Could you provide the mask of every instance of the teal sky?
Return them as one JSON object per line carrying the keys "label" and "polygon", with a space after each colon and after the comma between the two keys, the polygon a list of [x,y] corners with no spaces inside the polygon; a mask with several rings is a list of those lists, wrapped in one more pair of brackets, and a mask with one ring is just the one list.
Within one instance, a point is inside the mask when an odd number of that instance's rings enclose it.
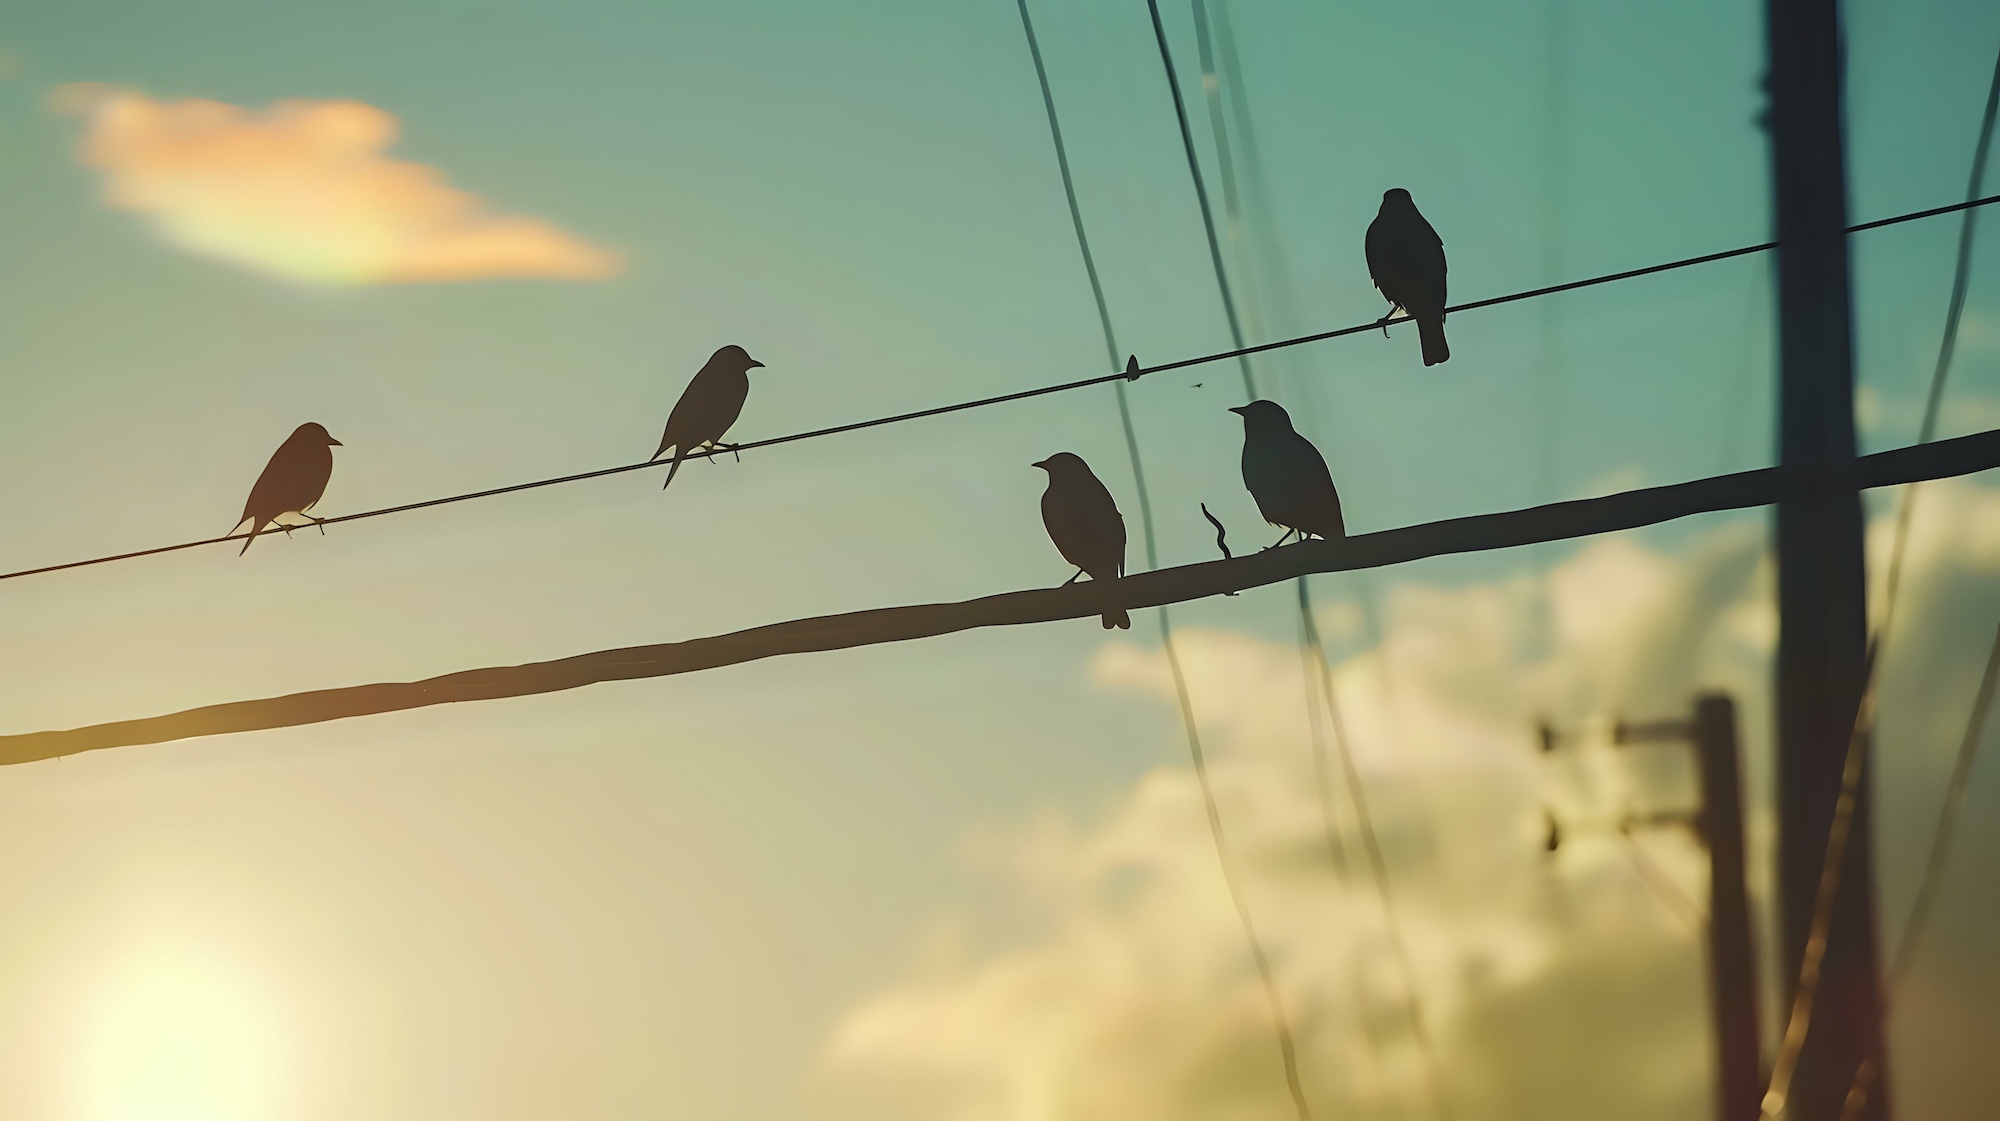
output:
{"label": "teal sky", "polygon": [[[146,3],[29,0],[0,15],[0,273],[0,570],[220,534],[275,445],[307,419],[342,439],[325,515],[623,463],[647,453],[684,382],[716,346],[739,342],[764,363],[735,436],[755,439],[1103,372],[1103,349],[1012,2]],[[1285,1116],[1263,1028],[1190,1052],[1186,1094],[1146,1103],[1021,1064],[973,1078],[918,1042],[1021,1038],[970,996],[1020,960],[1059,961],[1076,907],[993,873],[1109,843],[1145,792],[1185,777],[1186,752],[1146,618],[1126,637],[1073,622],[757,663],[704,674],[87,756],[0,772],[0,1115],[27,1119],[252,1118],[830,1117],[1041,1118]],[[1037,459],[1067,448],[1094,464],[1137,529],[1137,504],[1108,387],[688,465],[667,494],[641,472],[281,538],[0,583],[0,732],[66,727],[233,700],[694,637],[795,617],[1056,584],[1069,574],[1039,527]],[[1666,711],[1701,684],[1743,691],[1754,790],[1767,787],[1759,514],[1696,519],[1595,544],[1457,558],[1313,583],[1346,682],[1401,715],[1356,748],[1411,831],[1391,852],[1437,935],[1430,963],[1461,1117],[1682,1116],[1707,1093],[1693,945],[1604,841],[1561,868],[1534,859],[1542,803],[1611,814],[1605,790],[1542,767],[1527,746],[1535,712],[1575,725]],[[1257,158],[1233,135],[1249,211],[1227,249],[1261,338],[1346,326],[1381,315],[1360,244],[1384,188],[1407,186],[1446,242],[1457,301],[1761,241],[1769,235],[1759,5],[1542,3],[1228,4]],[[1409,328],[1286,350],[1253,365],[1327,455],[1355,533],[1770,463],[1772,366],[1767,261],[1749,258],[1452,318],[1452,362],[1425,370]],[[388,155],[620,257],[610,277],[318,286],[185,251],[105,196],[78,148],[91,119],[50,109],[52,91],[79,82],[260,110],[285,98],[364,102],[400,125]],[[1120,346],[1153,364],[1230,346],[1144,3],[1032,4]],[[1971,480],[1926,508],[1911,610],[1886,669],[1880,852],[1888,929],[1897,930],[2000,598],[1991,480]],[[1857,222],[1959,200],[2000,33],[2000,9],[1963,0],[1848,5],[1851,205]],[[2000,978],[1990,950],[2000,774],[1990,756],[1976,774],[1958,866],[1896,1038],[1905,1117],[1973,1118],[1971,1057],[2000,1045]],[[1913,440],[1950,285],[1958,222],[1937,218],[1855,238],[1860,420],[1868,451]],[[1221,364],[1146,379],[1131,390],[1165,564],[1213,557],[1205,501],[1243,550],[1268,539],[1237,479],[1239,374]],[[1236,676],[1294,640],[1291,588],[1177,608],[1220,749],[1252,775],[1306,734],[1297,681]],[[1986,220],[1941,435],[2000,427],[2000,270]],[[1373,1075],[1332,1027],[1308,1079],[1331,1115],[1419,1116],[1394,1040]],[[1511,1000],[1551,1048],[1602,1048],[1603,1085],[1567,1086],[1500,1044]],[[1219,173],[1186,4],[1162,4],[1212,195]],[[1582,969],[1608,953],[1616,993],[1680,995],[1657,1018],[1592,1002],[1590,977],[1516,949],[1541,938]],[[1595,755],[1582,771],[1646,796],[1679,797],[1674,772]],[[1171,867],[1200,810],[1173,800],[1153,859]],[[1483,795],[1451,785],[1474,745],[1508,778]],[[1705,890],[1692,847],[1665,837],[1661,857],[1695,895]],[[1284,915],[1316,888],[1301,872],[1252,900]],[[133,1042],[192,1003],[184,1050]],[[891,1030],[910,992],[953,1030]],[[1219,957],[1216,1008],[1235,1009],[1238,960]],[[1491,962],[1452,940],[1511,926]],[[1229,1020],[1195,998],[1158,1027]],[[1534,889],[1481,892],[1489,859]],[[1324,978],[1299,964],[1297,1006],[1314,1009]],[[1363,890],[1330,923],[1378,922]],[[1506,998],[1468,996],[1476,957]],[[1651,587],[1681,607],[1624,614]]]}

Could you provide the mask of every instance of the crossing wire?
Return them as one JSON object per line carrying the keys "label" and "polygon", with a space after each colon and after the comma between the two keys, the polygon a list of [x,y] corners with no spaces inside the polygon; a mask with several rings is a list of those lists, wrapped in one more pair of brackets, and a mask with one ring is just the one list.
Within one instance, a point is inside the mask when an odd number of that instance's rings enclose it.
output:
{"label": "crossing wire", "polygon": [[[1880,655],[1895,620],[1917,484],[1903,489],[1885,581],[1883,610],[1866,647],[1860,687],[1842,769],[1841,781],[1824,853],[1806,942],[1802,950],[1793,999],[1761,1108],[1764,1116],[1773,1119],[1785,1113],[1790,1085],[1811,1026],[1834,905],[1838,897],[1858,792],[1865,768],[1867,739],[1874,728]],[[1996,59],[1971,166],[1955,263],[1953,287],[1917,444],[1929,444],[1934,437],[1969,284],[1977,206],[1988,200],[1979,197],[2000,103],[2000,55]],[[1878,1072],[1871,1056],[1857,1071],[1847,1098],[1850,1110],[1863,1107]]]}
{"label": "crossing wire", "polygon": [[[1221,876],[1240,923],[1271,1012],[1286,1085],[1300,1121],[1311,1121],[1311,1114],[1300,1076],[1296,1043],[1273,968],[1236,874],[1208,768],[1184,670],[1174,638],[1169,608],[1162,604],[1157,610],[1158,625],[1192,762],[1201,792]],[[1075,237],[1095,303],[1110,367],[1119,367],[1114,328],[1078,202],[1056,106],[1026,0],[1016,1],[1036,74]],[[1156,535],[1142,459],[1128,399],[1126,380],[1113,382],[1124,440],[1139,502],[1144,546],[1149,571],[1158,568]]]}

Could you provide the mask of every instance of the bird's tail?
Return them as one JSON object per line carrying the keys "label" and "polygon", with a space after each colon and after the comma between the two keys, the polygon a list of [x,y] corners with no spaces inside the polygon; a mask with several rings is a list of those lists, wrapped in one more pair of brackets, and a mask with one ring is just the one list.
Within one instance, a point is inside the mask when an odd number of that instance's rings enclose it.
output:
{"label": "bird's tail", "polygon": [[1435,318],[1425,317],[1417,321],[1420,337],[1424,363],[1426,367],[1446,362],[1451,357],[1445,334],[1442,317]]}
{"label": "bird's tail", "polygon": [[1128,613],[1121,609],[1101,615],[1101,621],[1104,629],[1131,629],[1131,621]]}
{"label": "bird's tail", "polygon": [[243,547],[239,552],[239,557],[247,553],[247,549],[264,526],[265,522],[259,521],[252,521],[252,531],[246,539]]}
{"label": "bird's tail", "polygon": [[675,454],[670,466],[669,473],[662,487],[663,492],[673,479],[685,457],[685,450],[677,446]]}

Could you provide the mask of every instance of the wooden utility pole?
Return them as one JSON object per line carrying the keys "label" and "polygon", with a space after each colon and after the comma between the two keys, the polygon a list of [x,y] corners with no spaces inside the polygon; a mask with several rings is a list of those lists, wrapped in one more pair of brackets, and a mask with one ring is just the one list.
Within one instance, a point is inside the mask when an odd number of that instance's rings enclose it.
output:
{"label": "wooden utility pole", "polygon": [[1747,895],[1739,752],[1734,702],[1725,694],[1705,694],[1697,698],[1692,719],[1643,724],[1618,723],[1614,731],[1614,743],[1691,742],[1697,753],[1702,803],[1692,819],[1710,854],[1710,885],[1706,927],[1706,960],[1714,1033],[1716,1117],[1719,1121],[1757,1121],[1763,1092],[1756,956]]}
{"label": "wooden utility pole", "polygon": [[[1865,670],[1865,575],[1860,498],[1854,484],[1853,368],[1845,169],[1840,22],[1837,0],[1767,0],[1768,90],[1776,234],[1779,331],[1779,453],[1788,486],[1776,509],[1776,545],[1780,626],[1776,670],[1779,929],[1787,999],[1797,983]],[[1786,1106],[1786,1117],[1806,1121],[1837,1118],[1857,1064],[1872,1059],[1882,1080],[1859,1121],[1885,1121],[1889,1116],[1872,863],[1869,779],[1864,768],[1808,1038]]]}

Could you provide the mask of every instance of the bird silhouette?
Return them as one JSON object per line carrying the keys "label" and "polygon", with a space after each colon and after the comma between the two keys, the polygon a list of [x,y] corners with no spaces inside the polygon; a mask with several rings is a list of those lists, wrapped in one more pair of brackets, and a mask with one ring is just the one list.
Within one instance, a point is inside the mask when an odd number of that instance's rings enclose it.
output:
{"label": "bird silhouette", "polygon": [[650,458],[656,460],[671,447],[676,449],[663,490],[670,484],[684,458],[707,445],[724,450],[734,449],[719,442],[739,416],[749,393],[748,369],[764,366],[739,346],[731,344],[717,350],[691,380],[669,415],[658,450]]}
{"label": "bird silhouette", "polygon": [[1407,312],[1418,326],[1424,363],[1427,367],[1447,361],[1451,357],[1443,327],[1447,302],[1447,261],[1439,235],[1418,210],[1408,190],[1397,188],[1385,192],[1378,214],[1367,230],[1364,249],[1372,281],[1393,307],[1382,319],[1392,318],[1398,309]]}
{"label": "bird silhouette", "polygon": [[[1049,536],[1063,557],[1080,570],[1065,585],[1086,574],[1098,582],[1117,580],[1123,573],[1126,536],[1124,521],[1111,494],[1080,456],[1062,451],[1033,465],[1048,473],[1049,483],[1041,501],[1042,517]],[[1100,616],[1104,629],[1130,629],[1130,617],[1125,610],[1115,609]]]}
{"label": "bird silhouette", "polygon": [[1288,530],[1271,548],[1297,533],[1302,540],[1307,534],[1333,540],[1345,536],[1340,502],[1325,460],[1311,442],[1296,432],[1284,407],[1265,399],[1229,409],[1244,419],[1244,443],[1241,461],[1243,480],[1265,521]]}
{"label": "bird silhouette", "polygon": [[[306,513],[323,495],[330,479],[333,463],[331,447],[340,445],[321,424],[310,422],[298,427],[273,454],[251,490],[243,512],[235,526],[251,521],[252,530],[238,556],[243,555],[262,529],[277,523],[277,518],[288,513],[299,513],[317,524],[323,521]],[[291,526],[279,525],[289,535]]]}

